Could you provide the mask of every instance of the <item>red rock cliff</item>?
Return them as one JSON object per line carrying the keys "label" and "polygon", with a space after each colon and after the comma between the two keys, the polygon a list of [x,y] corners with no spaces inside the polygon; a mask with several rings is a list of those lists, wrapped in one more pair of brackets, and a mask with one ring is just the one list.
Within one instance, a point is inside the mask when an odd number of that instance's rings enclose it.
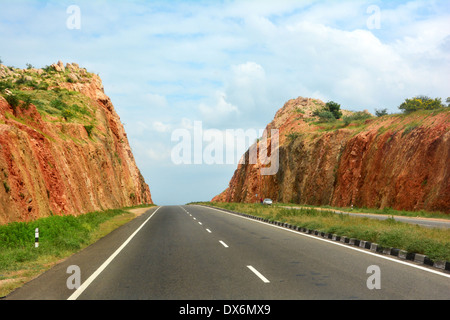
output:
{"label": "red rock cliff", "polygon": [[59,64],[42,69],[21,70],[0,66],[0,80],[2,84],[0,102],[0,224],[16,221],[27,221],[51,215],[74,215],[106,209],[118,208],[152,202],[149,188],[136,165],[124,128],[109,98],[105,95],[101,80],[98,76],[90,73],[74,64]]}
{"label": "red rock cliff", "polygon": [[[262,198],[269,197],[278,202],[347,207],[353,205],[357,207],[383,208],[388,207],[400,210],[420,210],[450,212],[450,110],[416,112],[408,115],[402,114],[352,121],[346,124],[342,121],[331,124],[315,122],[311,112],[325,103],[311,99],[299,98],[288,102],[279,110],[271,124],[267,128],[275,128],[280,130],[279,169],[276,175],[268,176],[260,176],[260,165],[240,164],[234,174],[227,189],[211,201],[230,202],[254,202]],[[344,116],[352,114],[344,110]]]}

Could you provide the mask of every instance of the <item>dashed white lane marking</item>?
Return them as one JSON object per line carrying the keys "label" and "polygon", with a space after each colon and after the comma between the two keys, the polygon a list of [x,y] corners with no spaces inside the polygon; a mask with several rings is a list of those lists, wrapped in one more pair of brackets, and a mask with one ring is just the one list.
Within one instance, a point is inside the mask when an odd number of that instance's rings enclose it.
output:
{"label": "dashed white lane marking", "polygon": [[[252,266],[247,266],[253,273],[265,283],[270,283],[270,281],[266,278],[257,270]],[[219,242],[226,248],[230,248],[229,247],[224,241],[220,240]],[[210,229],[206,229],[206,230],[208,233],[212,233]],[[203,225],[201,224],[203,223],[199,222],[198,221],[199,225]],[[196,220],[195,216],[193,219]],[[189,215],[192,217],[192,216],[190,213]]]}
{"label": "dashed white lane marking", "polygon": [[233,216],[243,219],[266,225],[275,228],[289,232],[294,233],[300,236],[306,237],[320,241],[326,242],[330,244],[339,246],[365,254],[371,255],[381,259],[387,260],[425,271],[448,278],[450,278],[450,274],[445,273],[428,268],[413,264],[406,261],[401,260],[397,260],[397,258],[392,258],[388,256],[384,256],[374,252],[368,251],[358,247],[353,247],[346,244],[319,237],[312,235],[299,232],[294,230],[288,229],[262,221],[256,220],[246,217],[241,216],[218,209],[214,208],[208,208],[210,209]]}
{"label": "dashed white lane marking", "polygon": [[258,271],[253,267],[251,266],[246,266],[256,275],[265,283],[270,283],[270,281],[266,278]]}
{"label": "dashed white lane marking", "polygon": [[228,248],[228,245],[222,241],[218,241],[226,248]]}

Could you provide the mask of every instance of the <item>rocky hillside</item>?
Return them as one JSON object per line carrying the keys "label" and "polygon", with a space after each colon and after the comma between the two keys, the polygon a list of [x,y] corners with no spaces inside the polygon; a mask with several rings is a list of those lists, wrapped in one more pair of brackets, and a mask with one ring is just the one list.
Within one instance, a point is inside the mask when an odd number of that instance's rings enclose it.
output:
{"label": "rocky hillside", "polygon": [[105,95],[102,83],[99,77],[74,63],[65,65],[59,62],[43,69],[28,68],[24,70],[0,65],[0,224],[16,221],[26,221],[51,215],[73,215],[100,210],[123,207],[152,202],[149,188],[136,165],[124,128],[109,98]]}
{"label": "rocky hillside", "polygon": [[450,212],[450,107],[437,110],[419,111],[408,114],[385,115],[377,118],[365,112],[355,113],[344,111],[343,120],[324,122],[314,116],[314,111],[324,107],[324,103],[318,100],[299,98],[288,102],[277,113],[274,119],[266,128],[279,129],[280,135],[279,158],[279,169],[277,175],[267,176],[260,176],[260,164],[252,165],[247,162],[239,165],[226,190],[211,201],[230,202],[254,202],[262,198],[271,198],[277,202],[348,207],[352,205],[358,207],[383,208],[387,207],[400,210],[420,210]]}

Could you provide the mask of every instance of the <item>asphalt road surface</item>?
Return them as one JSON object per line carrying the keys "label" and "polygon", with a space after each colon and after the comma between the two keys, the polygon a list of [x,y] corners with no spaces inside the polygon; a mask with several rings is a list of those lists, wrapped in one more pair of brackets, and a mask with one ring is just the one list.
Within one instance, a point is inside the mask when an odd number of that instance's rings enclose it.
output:
{"label": "asphalt road surface", "polygon": [[[291,231],[215,209],[192,205],[188,206],[166,206],[151,209],[141,216],[110,234],[93,245],[73,256],[11,294],[5,299],[16,300],[186,300],[333,300],[368,299],[373,300],[396,299],[450,300],[450,275],[421,266],[372,253],[365,250]],[[75,266],[80,272],[80,287],[72,288],[76,274],[70,266]]]}

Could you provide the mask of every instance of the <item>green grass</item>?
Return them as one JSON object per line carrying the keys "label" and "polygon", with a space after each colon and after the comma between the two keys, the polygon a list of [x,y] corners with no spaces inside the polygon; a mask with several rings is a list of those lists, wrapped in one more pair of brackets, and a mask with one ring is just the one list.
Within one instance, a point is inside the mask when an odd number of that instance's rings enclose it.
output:
{"label": "green grass", "polygon": [[202,203],[230,210],[253,215],[273,221],[285,222],[296,226],[358,239],[368,241],[379,244],[383,247],[392,247],[416,253],[427,255],[430,259],[438,261],[443,260],[450,261],[450,230],[446,229],[427,228],[405,223],[399,222],[391,218],[386,220],[380,220],[363,217],[355,217],[344,214],[337,214],[329,210],[318,210],[313,208],[295,209],[291,209],[275,206],[268,207],[257,204],[227,203]]}
{"label": "green grass", "polygon": [[86,97],[80,93],[66,90],[65,88],[57,91],[52,90],[44,91],[37,90],[31,93],[31,101],[37,108],[40,113],[44,116],[47,114],[63,118],[67,112],[71,113],[70,121],[73,122],[84,123],[88,123],[94,120],[96,107],[89,98]]}
{"label": "green grass", "polygon": [[97,124],[97,120],[95,116],[97,107],[93,101],[80,93],[64,89],[54,90],[43,90],[23,91],[16,89],[11,89],[13,93],[11,96],[5,95],[15,106],[13,115],[6,112],[5,116],[13,119],[25,125],[30,126],[42,134],[51,141],[53,139],[42,132],[33,124],[33,120],[27,116],[23,117],[16,113],[17,108],[27,109],[31,104],[35,105],[37,110],[44,121],[55,123],[62,123],[62,130],[58,131],[59,137],[64,140],[71,140],[78,144],[82,144],[84,142],[77,137],[64,131],[66,123],[77,124],[84,127],[88,134],[89,139],[93,140],[95,129]]}
{"label": "green grass", "polygon": [[450,220],[450,215],[440,212],[416,211],[397,210],[387,207],[383,209],[370,208],[366,208],[352,207],[354,208],[346,207],[339,207],[327,206],[329,205],[319,207],[308,205],[303,205],[288,203],[289,204],[277,203],[276,206],[304,207],[326,209],[341,211],[346,212],[352,212],[365,213],[386,215],[393,216],[418,217],[426,218],[430,218],[445,219]]}
{"label": "green grass", "polygon": [[[150,206],[137,206],[137,207],[109,210],[84,214],[79,216],[53,216],[36,220],[32,222],[16,222],[6,225],[0,226],[0,297],[4,296],[27,281],[51,267],[59,261],[68,257],[95,242],[118,227],[132,220],[136,216],[128,210],[135,208],[141,208]],[[39,247],[35,248],[35,228],[39,228]]]}
{"label": "green grass", "polygon": [[[40,114],[44,117],[48,115],[67,121],[79,123],[88,125],[95,120],[95,114],[97,107],[89,98],[78,92],[72,91],[59,87],[60,83],[65,82],[61,77],[62,73],[56,72],[49,67],[44,69],[43,74],[39,75],[37,73],[26,70],[14,83],[12,75],[8,78],[0,80],[0,93],[12,106],[15,109],[20,106],[27,107],[31,103],[36,106]],[[6,89],[10,90],[13,95],[6,95]],[[13,69],[14,73],[18,73],[18,69]],[[30,80],[25,80],[25,76],[32,79]],[[52,86],[57,86],[50,90],[48,89]],[[66,70],[66,76],[70,73]],[[22,105],[20,101],[24,102]]]}

